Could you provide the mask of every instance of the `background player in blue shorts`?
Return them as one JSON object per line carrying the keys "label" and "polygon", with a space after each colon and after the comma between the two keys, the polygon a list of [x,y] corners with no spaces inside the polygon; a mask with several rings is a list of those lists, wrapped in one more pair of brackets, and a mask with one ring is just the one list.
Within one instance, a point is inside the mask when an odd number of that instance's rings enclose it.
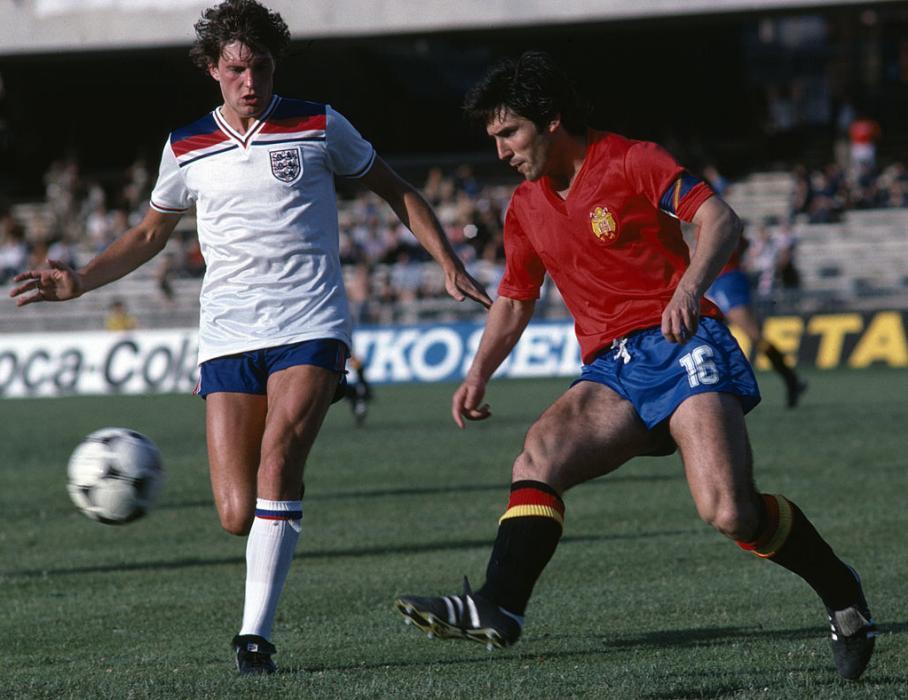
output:
{"label": "background player in blue shorts", "polygon": [[783,354],[769,341],[764,338],[751,304],[750,282],[741,266],[741,257],[747,246],[747,239],[742,236],[741,243],[706,293],[706,297],[715,303],[729,321],[743,331],[750,340],[756,352],[764,354],[773,368],[783,379],[786,389],[786,403],[789,408],[795,407],[803,393],[807,388],[807,383],[799,378],[793,368],[789,367]]}

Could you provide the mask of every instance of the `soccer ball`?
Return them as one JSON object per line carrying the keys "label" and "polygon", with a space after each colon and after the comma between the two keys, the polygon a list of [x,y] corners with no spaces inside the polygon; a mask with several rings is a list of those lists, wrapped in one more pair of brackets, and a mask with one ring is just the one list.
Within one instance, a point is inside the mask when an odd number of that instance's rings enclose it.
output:
{"label": "soccer ball", "polygon": [[88,435],[74,450],[68,464],[68,491],[72,500],[82,513],[94,520],[108,524],[124,524],[140,518],[148,512],[164,482],[164,473],[159,450],[149,438],[135,431],[123,428],[104,428]]}

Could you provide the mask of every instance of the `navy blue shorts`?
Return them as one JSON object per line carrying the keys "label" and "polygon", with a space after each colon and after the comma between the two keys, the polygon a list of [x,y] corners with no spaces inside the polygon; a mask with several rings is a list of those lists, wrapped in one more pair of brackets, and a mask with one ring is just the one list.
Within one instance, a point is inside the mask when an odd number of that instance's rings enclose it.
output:
{"label": "navy blue shorts", "polygon": [[750,283],[746,275],[743,271],[736,269],[719,276],[708,289],[705,296],[716,304],[725,315],[729,310],[737,307],[750,305],[751,301]]}
{"label": "navy blue shorts", "polygon": [[339,381],[338,393],[342,398],[345,381],[345,366],[348,350],[344,343],[335,339],[315,339],[284,345],[244,352],[212,359],[202,363],[200,369],[199,383],[195,393],[204,398],[211,393],[230,392],[265,395],[269,375],[292,366],[312,365],[324,368],[338,373]]}
{"label": "navy blue shorts", "polygon": [[715,318],[702,318],[694,336],[682,345],[671,343],[664,338],[658,328],[645,330],[615,341],[611,349],[602,351],[591,364],[582,366],[581,376],[572,385],[582,381],[592,381],[607,386],[631,403],[649,430],[668,418],[685,399],[698,393],[719,392],[732,394],[738,397],[746,414],[762,399],[750,364],[726,326]]}

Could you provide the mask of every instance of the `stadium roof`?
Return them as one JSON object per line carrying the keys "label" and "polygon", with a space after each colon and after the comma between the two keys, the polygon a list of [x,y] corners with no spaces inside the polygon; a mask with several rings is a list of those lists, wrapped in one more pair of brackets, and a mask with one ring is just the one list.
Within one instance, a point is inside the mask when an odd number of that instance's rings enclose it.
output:
{"label": "stadium roof", "polygon": [[[711,15],[741,12],[759,12],[830,7],[836,5],[883,4],[836,0],[633,0],[567,0],[560,2],[537,0],[413,0],[271,0],[265,3],[283,14],[295,38],[339,37],[477,29],[554,23],[563,24],[692,15]],[[187,45],[192,40],[192,26],[203,8],[215,4],[217,0],[14,0],[0,4],[0,55]],[[882,0],[891,4],[900,0]]]}

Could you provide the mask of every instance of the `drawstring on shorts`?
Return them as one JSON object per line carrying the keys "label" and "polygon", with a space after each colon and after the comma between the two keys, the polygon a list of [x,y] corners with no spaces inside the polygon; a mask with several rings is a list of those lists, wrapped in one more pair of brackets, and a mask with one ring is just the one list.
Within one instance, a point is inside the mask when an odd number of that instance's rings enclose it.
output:
{"label": "drawstring on shorts", "polygon": [[628,337],[623,337],[612,340],[611,349],[615,349],[615,359],[622,359],[626,365],[632,358],[630,353],[626,346],[628,341]]}

